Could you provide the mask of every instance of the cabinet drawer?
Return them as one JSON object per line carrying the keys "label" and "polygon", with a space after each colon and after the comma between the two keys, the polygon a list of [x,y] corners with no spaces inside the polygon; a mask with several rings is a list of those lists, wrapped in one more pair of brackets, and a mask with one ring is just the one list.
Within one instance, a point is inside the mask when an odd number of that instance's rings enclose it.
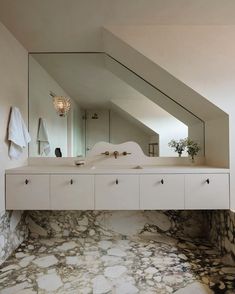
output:
{"label": "cabinet drawer", "polygon": [[143,209],[184,209],[184,175],[159,175],[144,175],[140,176],[140,208]]}
{"label": "cabinet drawer", "polygon": [[51,175],[51,208],[61,210],[83,210],[94,209],[94,175]]}
{"label": "cabinet drawer", "polygon": [[6,209],[21,210],[39,210],[50,209],[49,196],[49,175],[6,175]]}
{"label": "cabinet drawer", "polygon": [[132,210],[139,209],[139,176],[135,175],[97,175],[95,178],[95,185],[96,189],[95,196],[95,209],[126,210]]}
{"label": "cabinet drawer", "polygon": [[195,174],[193,175],[186,175],[185,180],[185,209],[229,209],[229,175],[225,174]]}

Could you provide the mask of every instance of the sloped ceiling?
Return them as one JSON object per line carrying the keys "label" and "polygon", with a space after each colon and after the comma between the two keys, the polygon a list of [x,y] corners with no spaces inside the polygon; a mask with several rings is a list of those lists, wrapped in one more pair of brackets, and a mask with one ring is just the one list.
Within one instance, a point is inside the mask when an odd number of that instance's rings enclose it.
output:
{"label": "sloped ceiling", "polygon": [[143,124],[154,132],[159,134],[160,136],[167,132],[167,127],[172,131],[173,129],[175,134],[177,129],[182,134],[181,138],[187,137],[188,133],[188,127],[181,122],[162,109],[153,102],[144,96],[141,100],[140,98],[137,105],[135,99],[120,99],[111,101],[113,105],[117,108],[121,109],[137,120],[142,124]]}
{"label": "sloped ceiling", "polygon": [[125,26],[125,30],[120,26],[112,26],[107,29],[149,59],[194,90],[229,113],[231,110],[231,99],[233,99],[235,91],[235,85],[234,81],[235,73],[235,26],[137,26]]}
{"label": "sloped ceiling", "polygon": [[101,50],[102,46],[101,33],[100,28],[105,25],[157,25],[161,24],[180,25],[214,25],[235,24],[235,0],[132,0],[120,0],[116,1],[104,0],[4,0],[0,0],[0,20],[29,51],[88,51]]}
{"label": "sloped ceiling", "polygon": [[71,54],[33,54],[31,55],[57,82],[70,96],[78,102],[80,106],[86,109],[91,108],[98,107],[102,108],[107,107],[107,103],[113,99],[133,98],[137,100],[145,97],[133,87],[130,86],[107,69],[105,67],[105,54],[76,54]]}
{"label": "sloped ceiling", "polygon": [[[235,25],[235,0],[179,0],[175,1],[171,0],[147,0],[143,1],[129,0],[112,1],[108,0],[52,0],[48,1],[28,0],[0,0],[0,20],[27,49],[31,52],[37,52],[44,51],[48,52],[77,51],[103,51],[102,34],[102,27],[118,26],[169,25],[195,25],[200,28],[203,25]],[[152,36],[146,35],[149,50],[156,50],[151,42],[159,37],[158,50],[164,51],[160,35],[154,33]],[[191,26],[182,43],[182,48],[187,44],[186,39],[190,34]],[[178,66],[182,73],[184,70],[184,64],[189,65],[186,61]],[[214,35],[216,40],[216,34],[217,28],[213,27]],[[142,45],[144,45],[146,51],[146,42],[142,40]],[[128,30],[129,37],[134,32]],[[207,74],[207,82],[211,79]],[[195,91],[203,94],[195,87]],[[188,80],[181,80],[188,84]],[[169,42],[169,47],[174,48]],[[141,27],[135,29],[141,31]],[[173,39],[178,38],[177,34]],[[219,83],[212,79],[212,82]],[[147,51],[144,56],[148,56]],[[176,77],[180,79],[178,76],[176,71]],[[175,72],[170,70],[171,74]],[[155,62],[155,58],[151,59]]]}
{"label": "sloped ceiling", "polygon": [[138,119],[133,116],[129,115],[131,114],[125,111],[125,110],[114,103],[110,103],[110,109],[115,112],[124,119],[126,120],[137,127],[144,132],[149,135],[152,136],[156,135],[159,136],[159,134],[151,129]]}
{"label": "sloped ceiling", "polygon": [[[164,93],[191,112],[204,121],[216,119],[221,116],[221,117],[226,116],[226,113],[205,98],[182,81],[178,79],[169,72],[160,66],[139,50],[138,46],[130,42],[128,38],[124,38],[115,30],[106,27],[103,31],[103,35],[105,52],[107,53],[143,78],[145,80],[152,85],[154,85]],[[158,42],[156,37],[156,43]]]}

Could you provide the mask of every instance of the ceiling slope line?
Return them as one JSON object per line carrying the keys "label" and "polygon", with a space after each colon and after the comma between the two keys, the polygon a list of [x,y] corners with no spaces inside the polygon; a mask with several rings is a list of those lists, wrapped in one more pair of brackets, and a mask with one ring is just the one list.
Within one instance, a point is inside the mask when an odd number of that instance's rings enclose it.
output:
{"label": "ceiling slope line", "polygon": [[101,54],[105,55],[113,60],[123,67],[146,83],[154,89],[158,91],[167,98],[171,100],[171,101],[179,106],[186,111],[199,120],[204,124],[206,122],[196,115],[191,111],[181,104],[175,100],[163,91],[148,81],[140,75],[138,74],[133,70],[127,66],[122,62],[108,53],[104,51],[86,51],[88,52],[81,51],[77,52],[75,51],[71,52],[67,51],[59,52],[52,52],[54,51],[48,52],[42,52],[38,51],[40,52],[29,52],[29,55],[44,54]]}

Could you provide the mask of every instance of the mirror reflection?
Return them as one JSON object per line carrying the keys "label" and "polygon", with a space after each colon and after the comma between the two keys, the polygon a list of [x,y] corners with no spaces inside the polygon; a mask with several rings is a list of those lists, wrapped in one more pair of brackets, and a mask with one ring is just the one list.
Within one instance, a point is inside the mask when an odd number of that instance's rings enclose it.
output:
{"label": "mirror reflection", "polygon": [[[147,156],[163,156],[167,157],[178,156],[174,149],[169,146],[169,141],[189,138],[199,144],[201,156],[204,151],[204,122],[175,102],[169,97],[115,60],[103,53],[41,53],[39,54],[31,54],[29,58],[29,129],[32,139],[29,148],[29,157],[50,156],[48,157],[59,156],[84,157],[95,144],[101,141],[109,142],[115,144],[131,141],[137,142]],[[181,156],[188,156],[184,150]]]}

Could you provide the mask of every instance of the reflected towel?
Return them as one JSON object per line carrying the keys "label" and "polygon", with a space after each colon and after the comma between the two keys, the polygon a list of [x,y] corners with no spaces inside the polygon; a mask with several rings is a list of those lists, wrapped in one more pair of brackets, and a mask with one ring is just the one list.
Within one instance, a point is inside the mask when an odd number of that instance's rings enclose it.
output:
{"label": "reflected towel", "polygon": [[8,131],[8,139],[10,142],[9,156],[13,159],[18,159],[23,152],[23,150],[31,140],[28,130],[22,117],[20,111],[17,107],[12,107],[9,124]]}
{"label": "reflected towel", "polygon": [[44,152],[46,156],[47,155],[49,154],[51,150],[49,141],[48,136],[47,128],[46,127],[46,123],[44,119],[40,118],[39,119],[39,123],[37,139],[39,146],[39,154],[42,155],[43,155]]}

